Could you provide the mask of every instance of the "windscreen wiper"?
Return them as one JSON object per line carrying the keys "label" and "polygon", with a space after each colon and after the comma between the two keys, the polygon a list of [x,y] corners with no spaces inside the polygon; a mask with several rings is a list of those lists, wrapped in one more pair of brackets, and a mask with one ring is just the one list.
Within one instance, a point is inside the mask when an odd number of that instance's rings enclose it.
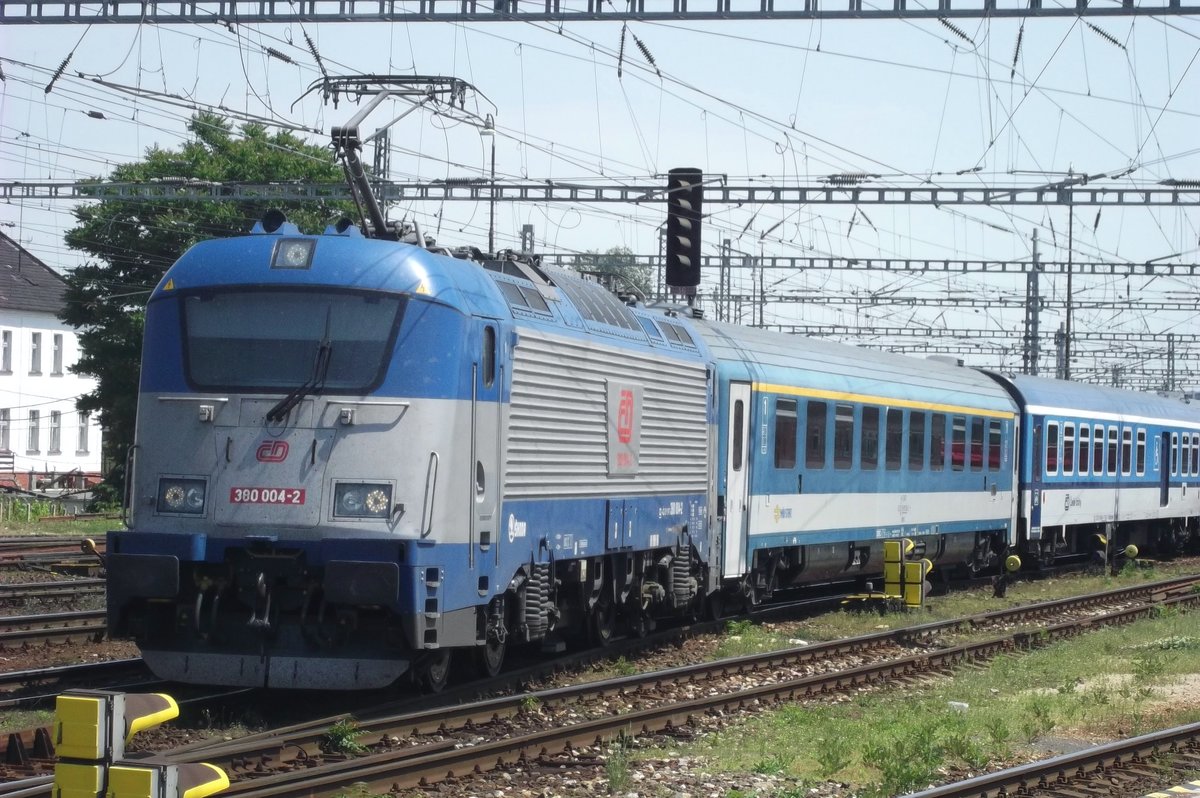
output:
{"label": "windscreen wiper", "polygon": [[271,422],[276,422],[284,419],[301,400],[312,393],[318,392],[323,388],[331,359],[332,345],[328,338],[324,338],[321,342],[317,351],[312,376],[292,391],[269,410],[266,415],[266,421]]}

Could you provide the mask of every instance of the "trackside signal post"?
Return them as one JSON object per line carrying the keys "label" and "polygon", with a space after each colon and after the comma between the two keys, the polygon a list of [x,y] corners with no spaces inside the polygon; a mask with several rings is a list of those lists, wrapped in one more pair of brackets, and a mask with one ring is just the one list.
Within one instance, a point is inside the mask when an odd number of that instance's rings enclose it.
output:
{"label": "trackside signal post", "polygon": [[164,694],[125,694],[121,692],[80,690],[63,693],[57,699],[53,734],[58,758],[55,768],[53,798],[206,798],[229,788],[229,779],[221,769],[207,763],[169,764],[152,759],[124,761],[125,747],[134,734],[177,717],[179,710],[175,700]]}
{"label": "trackside signal post", "polygon": [[693,168],[678,168],[669,170],[667,192],[666,252],[665,281],[668,293],[688,296],[689,305],[693,303],[700,283],[701,247],[701,215],[703,199],[703,171]]}

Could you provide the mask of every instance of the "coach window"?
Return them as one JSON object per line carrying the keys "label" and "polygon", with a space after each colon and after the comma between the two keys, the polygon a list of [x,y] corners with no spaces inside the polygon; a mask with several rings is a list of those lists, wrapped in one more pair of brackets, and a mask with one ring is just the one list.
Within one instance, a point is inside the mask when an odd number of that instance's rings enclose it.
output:
{"label": "coach window", "polygon": [[739,399],[735,401],[733,411],[733,445],[732,450],[733,470],[738,471],[742,470],[743,455],[743,447],[744,401]]}
{"label": "coach window", "polygon": [[1192,438],[1191,453],[1191,473],[1194,475],[1200,474],[1200,434],[1193,433],[1191,437]]}
{"label": "coach window", "polygon": [[806,465],[809,469],[820,469],[824,467],[826,455],[827,419],[827,406],[825,402],[808,401],[807,407]]}
{"label": "coach window", "polygon": [[1171,433],[1170,469],[1169,473],[1174,476],[1178,476],[1179,454],[1179,433]]}
{"label": "coach window", "polygon": [[902,462],[903,425],[903,411],[895,408],[888,408],[886,416],[885,445],[885,466],[887,470],[899,470]]}
{"label": "coach window", "polygon": [[984,420],[981,418],[973,418],[971,421],[971,447],[970,470],[975,471],[981,471],[983,467],[985,452],[984,451]]}
{"label": "coach window", "polygon": [[797,404],[795,400],[789,399],[776,399],[775,429],[775,443],[774,464],[776,468],[785,469],[793,469],[796,465],[797,419]]}
{"label": "coach window", "polygon": [[1133,431],[1129,428],[1123,428],[1121,435],[1121,471],[1122,475],[1130,475],[1132,472],[1132,455]]}
{"label": "coach window", "polygon": [[1002,430],[1000,421],[996,420],[990,420],[988,426],[988,439],[989,443],[988,456],[988,470],[993,471],[999,471],[1001,467],[1002,457],[1002,449],[1001,445],[1002,437]]}
{"label": "coach window", "polygon": [[1146,430],[1140,427],[1137,431],[1136,473],[1139,476],[1144,475],[1145,471],[1146,453]]}
{"label": "coach window", "polygon": [[966,419],[962,416],[954,416],[952,422],[952,436],[951,455],[952,471],[963,471],[968,457],[966,446]]}
{"label": "coach window", "polygon": [[923,470],[925,459],[925,436],[926,414],[922,412],[910,411],[908,439],[909,443],[908,460],[908,469],[916,471]]}
{"label": "coach window", "polygon": [[1101,476],[1105,473],[1104,464],[1104,454],[1105,450],[1104,441],[1104,429],[1103,425],[1095,425],[1093,429],[1093,457],[1092,461],[1093,465],[1092,470],[1093,475]]}
{"label": "coach window", "polygon": [[1063,427],[1063,475],[1070,475],[1074,473],[1075,457],[1075,425],[1072,423],[1065,423]]}
{"label": "coach window", "polygon": [[1116,426],[1109,426],[1107,432],[1107,464],[1106,473],[1111,476],[1116,475],[1118,466],[1118,434]]}
{"label": "coach window", "polygon": [[1059,466],[1059,426],[1058,422],[1051,422],[1047,424],[1046,441],[1045,472],[1047,476],[1057,474]]}
{"label": "coach window", "polygon": [[1092,456],[1091,451],[1091,429],[1089,425],[1085,424],[1081,424],[1078,431],[1079,435],[1079,448],[1078,469],[1079,475],[1087,475]]}
{"label": "coach window", "polygon": [[862,430],[860,452],[860,468],[864,470],[873,470],[877,468],[879,452],[879,407],[864,407],[862,413]]}
{"label": "coach window", "polygon": [[934,471],[940,471],[944,470],[945,455],[946,415],[936,413],[932,415],[930,434],[930,469]]}
{"label": "coach window", "polygon": [[853,462],[854,432],[854,406],[847,404],[836,404],[835,409],[834,450],[834,469],[851,469]]}

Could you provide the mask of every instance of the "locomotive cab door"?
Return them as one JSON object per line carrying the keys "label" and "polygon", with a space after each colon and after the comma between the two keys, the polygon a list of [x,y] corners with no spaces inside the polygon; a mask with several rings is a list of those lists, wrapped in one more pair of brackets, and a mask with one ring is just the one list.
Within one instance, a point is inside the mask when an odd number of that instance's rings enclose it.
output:
{"label": "locomotive cab door", "polygon": [[473,363],[469,484],[469,494],[471,507],[468,562],[482,602],[503,588],[493,584],[502,533],[499,515],[499,500],[502,429],[503,424],[500,399],[504,373],[500,352],[499,331],[496,321],[486,320],[479,328],[477,355]]}
{"label": "locomotive cab door", "polygon": [[749,442],[751,398],[751,386],[747,383],[732,382],[730,386],[728,405],[726,409],[726,468],[724,516],[723,577],[739,577],[745,573],[748,528],[747,512],[749,488]]}

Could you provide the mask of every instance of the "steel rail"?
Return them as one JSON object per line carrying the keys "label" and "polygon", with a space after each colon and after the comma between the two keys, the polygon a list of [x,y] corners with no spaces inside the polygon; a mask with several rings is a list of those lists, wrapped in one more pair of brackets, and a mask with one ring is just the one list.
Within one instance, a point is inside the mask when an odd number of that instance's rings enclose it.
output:
{"label": "steel rail", "polygon": [[988,798],[1026,793],[1031,788],[1049,789],[1055,786],[1066,788],[1071,780],[1089,775],[1100,769],[1113,769],[1119,774],[1122,769],[1141,764],[1146,760],[1186,749],[1196,758],[1200,758],[1200,723],[1193,723],[1131,738],[992,773],[910,794],[904,798]]}
{"label": "steel rail", "polygon": [[[46,640],[60,640],[66,638],[77,638],[84,635],[91,637],[102,637],[106,631],[105,610],[88,610],[83,611],[20,616],[0,616],[0,649],[14,644]],[[45,626],[45,624],[59,624],[56,626]]]}
{"label": "steel rail", "polygon": [[81,579],[40,583],[36,582],[0,585],[0,601],[37,598],[52,598],[103,593],[105,588],[105,580],[99,579]]}

